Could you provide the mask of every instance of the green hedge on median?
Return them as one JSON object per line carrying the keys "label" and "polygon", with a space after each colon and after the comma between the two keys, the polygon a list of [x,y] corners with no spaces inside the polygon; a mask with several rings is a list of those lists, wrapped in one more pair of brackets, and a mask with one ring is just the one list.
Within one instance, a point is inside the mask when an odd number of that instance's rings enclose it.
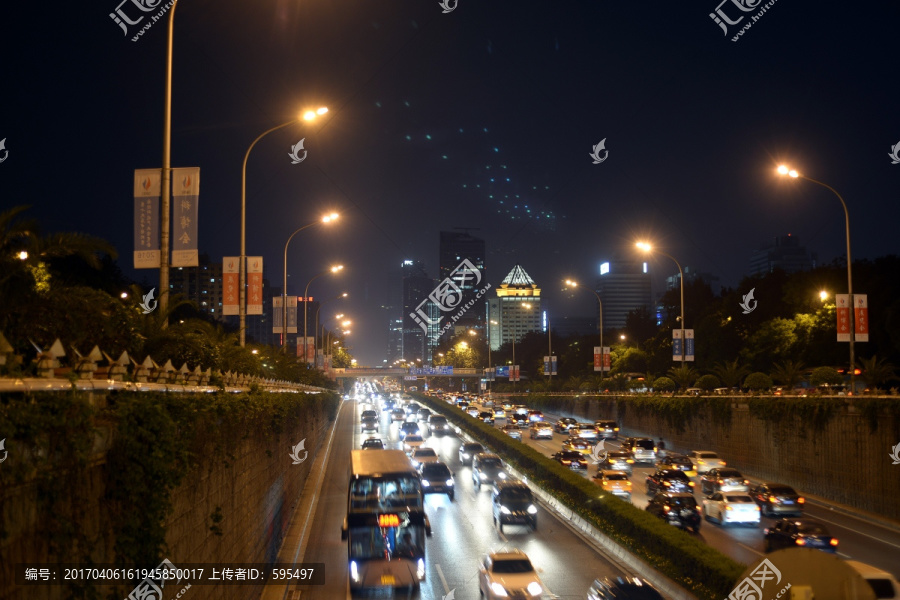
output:
{"label": "green hedge on median", "polygon": [[730,593],[746,566],[733,560],[686,533],[665,523],[615,496],[600,493],[596,485],[526,445],[513,440],[496,428],[473,418],[438,399],[420,394],[413,394],[424,404],[446,416],[448,420],[471,437],[502,456],[507,462],[603,533],[684,587],[699,598],[706,600],[718,600]]}

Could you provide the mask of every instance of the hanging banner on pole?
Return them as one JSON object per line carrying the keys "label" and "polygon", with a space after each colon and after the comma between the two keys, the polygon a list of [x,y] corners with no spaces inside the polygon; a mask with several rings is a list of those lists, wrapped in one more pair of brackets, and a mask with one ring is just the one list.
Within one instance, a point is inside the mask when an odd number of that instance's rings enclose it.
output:
{"label": "hanging banner on pole", "polygon": [[160,256],[159,211],[161,188],[161,169],[136,169],[134,173],[134,250],[133,257],[135,269],[146,268],[160,268]]}
{"label": "hanging banner on pole", "polygon": [[850,312],[849,295],[845,294],[835,294],[837,325],[837,342],[850,342]]}
{"label": "hanging banner on pole", "polygon": [[191,168],[177,168],[172,170],[172,186],[173,206],[171,267],[187,267],[198,266],[198,209],[199,187],[199,167]]}
{"label": "hanging banner on pole", "polygon": [[694,361],[695,357],[695,350],[694,329],[684,329],[685,337],[685,361]]}
{"label": "hanging banner on pole", "polygon": [[223,300],[222,315],[239,315],[239,257],[223,257]]}
{"label": "hanging banner on pole", "polygon": [[609,371],[611,366],[611,347],[598,347],[594,347],[594,371]]}
{"label": "hanging banner on pole", "polygon": [[262,257],[247,257],[247,274],[248,278],[247,303],[246,315],[259,315],[263,314],[263,292],[262,288],[263,266],[263,261]]}
{"label": "hanging banner on pole", "polygon": [[513,365],[509,367],[509,380],[515,382],[520,381],[519,370],[519,365]]}
{"label": "hanging banner on pole", "polygon": [[557,361],[558,357],[556,356],[552,356],[551,359],[551,368],[550,375],[553,376],[558,375],[557,368]]}
{"label": "hanging banner on pole", "polygon": [[298,296],[287,296],[287,333],[292,334],[298,333]]}
{"label": "hanging banner on pole", "polygon": [[678,329],[674,329],[672,333],[673,333],[673,361],[682,361],[683,345],[682,334],[682,330]]}
{"label": "hanging banner on pole", "polygon": [[854,327],[855,333],[854,338],[856,342],[869,342],[869,322],[868,317],[867,294],[854,294],[853,298],[854,304]]}

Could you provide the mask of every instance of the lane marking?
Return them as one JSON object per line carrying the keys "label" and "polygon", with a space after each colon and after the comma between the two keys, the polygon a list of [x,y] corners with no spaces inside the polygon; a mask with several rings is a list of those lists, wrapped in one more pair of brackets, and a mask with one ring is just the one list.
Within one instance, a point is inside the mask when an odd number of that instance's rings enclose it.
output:
{"label": "lane marking", "polygon": [[900,549],[900,545],[882,539],[849,527],[817,516],[813,516],[814,519],[828,523],[840,528],[845,529],[893,547]]}

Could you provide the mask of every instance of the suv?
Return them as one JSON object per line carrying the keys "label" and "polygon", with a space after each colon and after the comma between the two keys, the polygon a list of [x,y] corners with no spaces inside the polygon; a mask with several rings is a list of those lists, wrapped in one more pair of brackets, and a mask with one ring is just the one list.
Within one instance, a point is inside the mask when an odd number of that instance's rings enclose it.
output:
{"label": "suv", "polygon": [[599,433],[600,439],[618,439],[619,426],[616,421],[606,420],[595,421],[594,426],[598,429]]}
{"label": "suv", "polygon": [[379,418],[372,416],[364,416],[361,420],[361,432],[380,432]]}
{"label": "suv", "polygon": [[502,461],[498,455],[491,453],[483,452],[474,457],[472,463],[472,475],[474,487],[479,491],[483,483],[494,483],[499,480],[508,479]]}
{"label": "suv", "polygon": [[700,511],[692,493],[658,493],[648,504],[645,509],[649,513],[662,519],[670,524],[681,528],[692,529],[695,533],[699,531],[701,520]]}
{"label": "suv", "polygon": [[531,491],[527,485],[520,481],[511,479],[503,481],[496,481],[492,493],[492,504],[493,522],[502,534],[504,524],[521,524],[530,526],[532,530],[536,530],[537,524],[537,508]]}
{"label": "suv", "polygon": [[450,431],[450,427],[445,416],[432,414],[428,418],[428,429],[432,435],[441,434],[445,434]]}
{"label": "suv", "polygon": [[715,468],[708,471],[700,478],[701,492],[705,495],[709,495],[718,491],[725,492],[749,492],[749,483],[738,470],[731,468]]}
{"label": "suv", "polygon": [[650,438],[632,437],[628,437],[622,444],[622,449],[632,452],[635,462],[655,462],[657,448],[654,441]]}
{"label": "suv", "polygon": [[889,573],[878,568],[858,561],[850,560],[845,562],[863,576],[875,593],[877,599],[900,598],[900,584],[894,576]]}
{"label": "suv", "polygon": [[424,494],[435,493],[446,493],[450,501],[454,501],[455,489],[453,475],[446,464],[439,462],[424,463],[421,468],[421,472],[422,490]]}

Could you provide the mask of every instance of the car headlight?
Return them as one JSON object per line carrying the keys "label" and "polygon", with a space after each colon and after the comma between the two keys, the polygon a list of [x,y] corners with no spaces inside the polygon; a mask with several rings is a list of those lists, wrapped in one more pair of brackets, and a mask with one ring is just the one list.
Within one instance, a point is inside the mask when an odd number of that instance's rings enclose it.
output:
{"label": "car headlight", "polygon": [[541,594],[543,590],[541,585],[536,581],[532,581],[534,582],[529,583],[526,589],[532,595],[537,595]]}
{"label": "car headlight", "polygon": [[480,479],[485,479],[488,477],[486,473],[482,472],[478,474]]}
{"label": "car headlight", "polygon": [[422,479],[422,486],[425,487],[430,487],[430,482],[427,480]]}
{"label": "car headlight", "polygon": [[471,456],[470,455],[466,453],[462,453],[462,455],[461,455],[463,459],[467,459]]}
{"label": "car headlight", "polygon": [[501,584],[497,582],[493,582],[490,586],[492,593],[500,597],[507,597],[508,595],[505,589]]}
{"label": "car headlight", "polygon": [[530,514],[536,514],[537,512],[537,508],[532,504],[527,508],[527,512]]}
{"label": "car headlight", "polygon": [[350,565],[350,569],[351,577],[353,581],[359,581],[359,577],[358,568],[356,561],[351,561]]}
{"label": "car headlight", "polygon": [[506,473],[501,471],[498,475],[499,478],[501,479],[505,479],[506,477]]}
{"label": "car headlight", "polygon": [[425,575],[425,570],[424,559],[419,558],[417,562],[417,576],[419,579],[423,579]]}
{"label": "car headlight", "polygon": [[507,507],[503,506],[500,507],[500,512],[503,514],[511,514],[511,512]]}
{"label": "car headlight", "polygon": [[447,479],[444,483],[448,486],[453,486],[454,484],[454,483],[453,479]]}

